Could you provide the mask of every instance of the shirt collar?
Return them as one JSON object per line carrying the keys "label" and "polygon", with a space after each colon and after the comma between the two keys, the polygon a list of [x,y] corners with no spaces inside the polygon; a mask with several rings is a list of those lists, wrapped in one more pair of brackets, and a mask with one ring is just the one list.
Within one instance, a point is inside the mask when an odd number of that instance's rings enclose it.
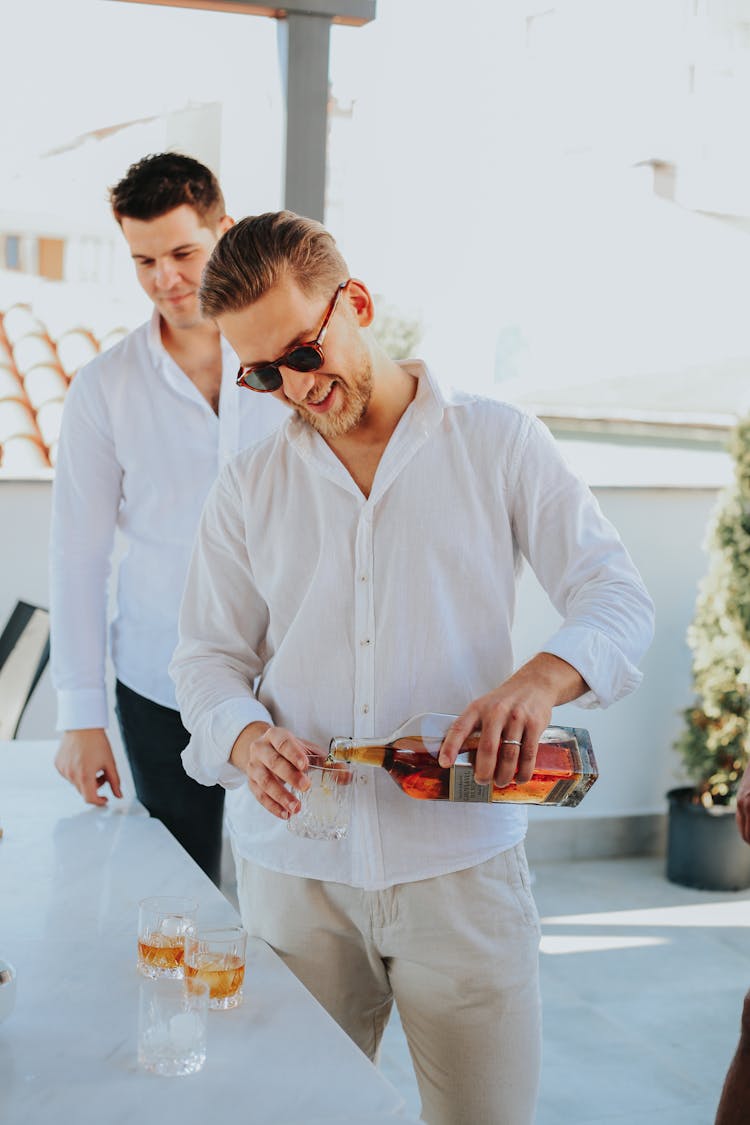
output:
{"label": "shirt collar", "polygon": [[[161,336],[160,317],[158,310],[154,306],[148,327],[148,348],[155,363],[162,362],[169,354],[164,347]],[[227,339],[220,335],[220,343],[224,368],[228,367],[234,370],[239,368],[239,360]]]}
{"label": "shirt collar", "polygon": [[[418,380],[416,395],[402,418],[409,414],[412,422],[428,433],[437,426],[442,418],[446,404],[446,398],[439,384],[422,359],[407,359],[398,361],[398,365]],[[324,441],[310,425],[293,412],[284,429],[287,440],[302,452],[311,453],[316,446],[321,444],[325,445]],[[397,429],[401,428],[400,421]]]}
{"label": "shirt collar", "polygon": [[404,467],[437,429],[443,416],[445,400],[439,386],[421,360],[405,360],[398,363],[418,380],[416,395],[399,420],[383,453],[369,498],[365,499],[352,477],[321,436],[308,424],[293,414],[282,431],[287,440],[301,458],[317,471],[355,496],[358,500],[371,506],[377,502]]}
{"label": "shirt collar", "polygon": [[160,324],[160,314],[154,306],[149,324],[148,333],[148,343],[149,351],[155,364],[161,363],[167,354],[161,339]]}

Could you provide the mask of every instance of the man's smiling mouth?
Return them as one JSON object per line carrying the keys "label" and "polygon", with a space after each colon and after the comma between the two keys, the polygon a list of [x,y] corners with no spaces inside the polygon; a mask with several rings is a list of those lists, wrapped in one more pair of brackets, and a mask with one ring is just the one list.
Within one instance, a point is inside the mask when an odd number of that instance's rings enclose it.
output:
{"label": "man's smiling mouth", "polygon": [[310,399],[305,400],[304,406],[314,411],[320,410],[322,408],[326,408],[330,403],[331,398],[337,385],[337,381],[333,380],[327,392],[316,400]]}

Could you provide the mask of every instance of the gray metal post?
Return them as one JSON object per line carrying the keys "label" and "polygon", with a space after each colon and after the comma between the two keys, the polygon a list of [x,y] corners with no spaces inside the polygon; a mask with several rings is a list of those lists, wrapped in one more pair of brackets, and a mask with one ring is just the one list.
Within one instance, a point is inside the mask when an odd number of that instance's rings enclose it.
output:
{"label": "gray metal post", "polygon": [[127,2],[229,11],[277,18],[280,61],[286,97],[285,183],[284,202],[289,210],[324,221],[327,156],[327,111],[329,88],[330,23],[361,27],[376,17],[376,0],[285,0],[281,3],[246,0],[123,0]]}
{"label": "gray metal post", "polygon": [[285,20],[279,22],[278,31],[281,66],[286,95],[286,127],[284,189],[284,207],[299,214],[324,222],[327,154],[327,111],[329,91],[330,16],[290,12]]}

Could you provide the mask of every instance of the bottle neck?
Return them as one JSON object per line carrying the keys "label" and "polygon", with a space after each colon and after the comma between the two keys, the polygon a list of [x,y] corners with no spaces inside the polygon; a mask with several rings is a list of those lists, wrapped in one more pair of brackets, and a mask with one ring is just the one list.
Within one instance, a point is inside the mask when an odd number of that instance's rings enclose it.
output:
{"label": "bottle neck", "polygon": [[381,739],[367,739],[333,738],[329,745],[329,759],[336,761],[352,761],[375,766],[383,766],[388,748]]}

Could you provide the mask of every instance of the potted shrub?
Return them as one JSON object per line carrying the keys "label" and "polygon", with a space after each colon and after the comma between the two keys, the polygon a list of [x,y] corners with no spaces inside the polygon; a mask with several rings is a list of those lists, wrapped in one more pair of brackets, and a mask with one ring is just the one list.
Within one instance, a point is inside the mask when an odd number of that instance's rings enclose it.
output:
{"label": "potted shrub", "polygon": [[673,882],[706,889],[735,890],[750,887],[750,848],[742,841],[735,823],[736,790],[748,760],[750,745],[750,418],[739,423],[731,434],[729,447],[734,461],[734,481],[719,498],[708,533],[709,567],[699,589],[695,613],[687,638],[693,659],[694,704],[684,711],[684,730],[675,744],[692,785],[670,790],[667,877]]}

